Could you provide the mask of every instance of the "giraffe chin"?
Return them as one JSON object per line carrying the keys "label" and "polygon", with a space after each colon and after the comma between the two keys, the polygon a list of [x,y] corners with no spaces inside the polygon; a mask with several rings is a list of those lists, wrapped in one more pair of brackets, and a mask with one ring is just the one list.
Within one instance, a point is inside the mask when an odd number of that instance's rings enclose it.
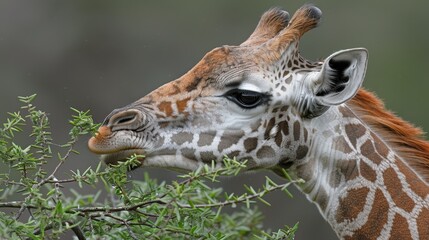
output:
{"label": "giraffe chin", "polygon": [[[128,158],[135,154],[140,155],[144,155],[145,153],[146,152],[142,149],[129,149],[125,150],[120,151],[107,154],[102,154],[101,153],[100,158],[105,164],[110,165],[114,165],[118,163],[119,162],[123,162],[127,160],[127,158]],[[140,165],[132,169],[132,170],[136,168],[141,166],[144,159],[144,158],[145,157],[137,159],[140,161]]]}

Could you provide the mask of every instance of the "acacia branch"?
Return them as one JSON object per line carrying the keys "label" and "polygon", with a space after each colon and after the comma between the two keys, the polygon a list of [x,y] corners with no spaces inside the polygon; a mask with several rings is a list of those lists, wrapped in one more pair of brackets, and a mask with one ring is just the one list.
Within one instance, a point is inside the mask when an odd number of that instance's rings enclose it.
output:
{"label": "acacia branch", "polygon": [[125,225],[132,239],[136,240],[140,239],[135,235],[130,226],[127,220],[124,219],[109,213],[105,214],[105,216],[106,216],[116,220],[120,222],[124,225]]}
{"label": "acacia branch", "polygon": [[[73,178],[69,178],[69,179],[53,180],[52,179],[47,181],[47,183],[56,184],[68,183],[72,183],[77,181],[77,179]],[[82,176],[82,179],[85,180],[84,177],[86,176]]]}
{"label": "acacia branch", "polygon": [[69,143],[70,145],[64,157],[62,157],[57,165],[50,175],[38,183],[35,187],[39,187],[43,185],[54,178],[55,176],[55,175],[59,169],[64,163],[65,161],[70,155],[73,150],[73,147],[76,142],[77,142],[78,138],[79,137],[76,137]]}
{"label": "acacia branch", "polygon": [[[138,209],[147,205],[154,204],[168,205],[172,203],[176,203],[179,207],[184,208],[207,208],[222,207],[234,204],[236,204],[262,197],[268,193],[281,189],[285,189],[293,183],[299,182],[297,181],[292,181],[286,183],[270,187],[263,190],[250,195],[242,195],[235,199],[223,201],[215,203],[207,204],[197,204],[193,205],[185,204],[179,202],[173,199],[167,202],[161,199],[165,196],[165,194],[159,198],[152,200],[141,202],[135,204],[118,207],[96,207],[72,208],[66,211],[69,213],[80,213],[84,214],[89,213],[110,213],[126,211],[134,211]],[[25,204],[24,201],[15,201],[11,202],[0,202],[0,208],[4,207],[15,208],[21,208]],[[45,210],[53,210],[54,207],[39,206],[31,205],[26,205],[25,207],[30,209],[41,208]]]}
{"label": "acacia branch", "polygon": [[270,192],[272,192],[279,189],[283,189],[287,188],[290,184],[298,182],[299,181],[292,181],[284,184],[282,184],[268,188],[265,189],[259,192],[257,192],[251,195],[242,195],[240,196],[236,199],[223,201],[222,202],[207,204],[196,204],[192,206],[188,204],[184,204],[177,202],[178,206],[182,208],[209,208],[222,207],[240,203],[255,199],[256,198],[261,198],[266,194]]}
{"label": "acacia branch", "polygon": [[[116,207],[111,208],[107,206],[108,207],[96,207],[72,208],[66,211],[68,213],[83,213],[104,212],[110,213],[114,212],[129,211],[133,211],[139,208],[146,206],[146,205],[155,204],[155,203],[164,205],[168,203],[160,199],[156,199],[154,200],[146,201],[131,205],[128,206]],[[36,209],[39,208],[45,210],[53,210],[54,208],[55,207],[39,206],[31,205],[27,205],[26,206],[25,201],[13,201],[9,202],[0,202],[0,208],[20,208],[24,206],[24,208],[32,209]]]}

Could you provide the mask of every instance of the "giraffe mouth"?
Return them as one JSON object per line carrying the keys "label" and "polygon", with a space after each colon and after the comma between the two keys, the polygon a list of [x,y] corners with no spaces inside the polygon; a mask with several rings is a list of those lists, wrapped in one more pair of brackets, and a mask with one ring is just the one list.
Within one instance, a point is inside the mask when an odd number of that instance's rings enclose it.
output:
{"label": "giraffe mouth", "polygon": [[[119,163],[117,162],[125,162],[129,158],[135,154],[138,155],[144,155],[145,151],[141,149],[128,149],[124,150],[121,150],[116,152],[105,154],[101,154],[100,157],[101,160],[108,165],[114,165]],[[141,166],[144,159],[144,157],[139,157],[138,160],[140,161],[140,165],[133,168],[132,170]]]}
{"label": "giraffe mouth", "polygon": [[[100,155],[100,159],[108,165],[114,165],[119,163],[117,162],[123,162],[135,154],[139,155],[143,155],[147,153],[143,149],[131,146],[122,147],[118,147],[118,145],[115,141],[115,133],[112,133],[111,129],[107,126],[103,126],[99,128],[99,129],[97,134],[89,139],[88,144],[89,150],[95,153]],[[144,157],[139,157],[140,165],[136,166],[131,169],[132,170],[142,165]],[[125,144],[128,145],[133,145],[131,144]]]}

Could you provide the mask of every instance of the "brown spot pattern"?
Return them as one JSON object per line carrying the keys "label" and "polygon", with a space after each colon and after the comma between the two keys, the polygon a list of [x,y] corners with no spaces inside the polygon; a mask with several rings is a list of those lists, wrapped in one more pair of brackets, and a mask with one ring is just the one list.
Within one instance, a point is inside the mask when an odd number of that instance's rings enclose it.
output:
{"label": "brown spot pattern", "polygon": [[344,117],[354,116],[353,112],[347,107],[343,106],[341,106],[338,108],[340,112],[343,116]]}
{"label": "brown spot pattern", "polygon": [[412,239],[412,238],[407,221],[408,220],[398,214],[396,214],[393,220],[392,230],[391,231],[390,235],[392,239]]}
{"label": "brown spot pattern", "polygon": [[212,144],[214,139],[216,135],[216,132],[214,131],[207,131],[209,132],[204,132],[200,133],[199,139],[197,143],[199,147],[211,145]]}
{"label": "brown spot pattern", "polygon": [[418,219],[417,217],[417,226],[419,234],[420,239],[427,239],[429,236],[429,209],[425,208],[420,212]]}
{"label": "brown spot pattern", "polygon": [[368,180],[372,182],[375,182],[377,178],[377,174],[376,173],[369,165],[364,162],[366,161],[361,160],[359,164],[359,167],[361,176]]}
{"label": "brown spot pattern", "polygon": [[365,133],[366,132],[366,128],[362,125],[358,124],[347,124],[345,127],[345,131],[348,138],[352,144],[355,149],[356,147],[356,143],[358,138],[362,137]]}
{"label": "brown spot pattern", "polygon": [[177,108],[179,113],[183,113],[187,106],[189,100],[190,100],[189,96],[188,98],[186,98],[182,100],[180,100],[176,102]]}
{"label": "brown spot pattern", "polygon": [[282,112],[286,112],[289,108],[289,106],[282,106],[280,110]]}
{"label": "brown spot pattern", "polygon": [[275,119],[274,117],[270,119],[267,125],[266,130],[264,134],[264,139],[269,139],[270,137],[270,133],[275,124]]}
{"label": "brown spot pattern", "polygon": [[380,155],[375,152],[375,149],[372,141],[368,139],[361,147],[361,153],[370,160],[374,162],[376,164],[380,164],[383,160],[383,159]]}
{"label": "brown spot pattern", "polygon": [[172,137],[172,141],[179,145],[183,144],[183,143],[187,142],[191,143],[193,139],[193,134],[184,132],[180,133],[178,133],[173,135]]}
{"label": "brown spot pattern", "polygon": [[377,189],[375,193],[374,200],[367,222],[353,235],[353,239],[372,239],[378,237],[383,229],[384,225],[379,223],[387,223],[389,206],[387,200],[383,194],[381,190]]}
{"label": "brown spot pattern", "polygon": [[158,105],[158,109],[166,114],[166,116],[171,116],[173,112],[171,104],[171,102],[164,102],[166,101],[162,102]]}
{"label": "brown spot pattern", "polygon": [[241,151],[237,150],[236,151],[232,151],[232,152],[225,154],[229,157],[227,158],[232,158],[236,157],[240,155]]}
{"label": "brown spot pattern", "polygon": [[296,159],[298,160],[302,159],[307,155],[308,151],[308,147],[304,145],[300,145],[297,149],[296,154]]}
{"label": "brown spot pattern", "polygon": [[[296,170],[295,171],[298,177],[303,179],[303,180],[308,181],[311,183],[315,181],[309,181],[314,178],[313,174],[313,170],[315,166],[315,161],[313,160],[311,160],[307,162],[307,163],[296,166]],[[311,190],[314,186],[314,184],[309,184],[308,187],[308,189],[301,189],[306,193],[308,193],[309,188]]]}
{"label": "brown spot pattern", "polygon": [[403,191],[402,184],[395,171],[393,168],[388,168],[383,172],[384,184],[386,188],[393,200],[396,205],[401,208],[408,212],[412,211],[415,205],[414,201]]}
{"label": "brown spot pattern", "polygon": [[195,153],[195,149],[189,148],[185,148],[181,149],[181,154],[185,157],[189,159],[194,160],[196,159]]}
{"label": "brown spot pattern", "polygon": [[293,127],[293,132],[294,140],[297,141],[299,140],[300,136],[300,123],[297,121],[295,121]]}
{"label": "brown spot pattern", "polygon": [[328,202],[329,198],[327,193],[325,189],[324,188],[320,188],[314,200],[316,201],[319,206],[323,211],[326,209]]}
{"label": "brown spot pattern", "polygon": [[224,133],[224,134],[221,138],[218,147],[219,152],[221,152],[226,149],[230,147],[235,144],[243,137],[244,133],[243,131],[237,131],[239,132],[229,133]]}
{"label": "brown spot pattern", "polygon": [[357,165],[356,161],[352,160],[339,160],[337,164],[337,169],[338,167],[340,171],[344,176],[346,181],[349,181],[354,179],[359,176]]}
{"label": "brown spot pattern", "polygon": [[339,224],[340,223],[344,221],[351,221],[357,218],[358,214],[362,212],[364,208],[366,199],[368,195],[369,191],[369,189],[365,187],[362,188],[352,189],[350,189],[347,193],[347,195],[339,200],[339,204],[336,215],[336,220]]}
{"label": "brown spot pattern", "polygon": [[281,121],[278,125],[281,131],[285,136],[289,135],[289,129],[288,122],[286,121]]}
{"label": "brown spot pattern", "polygon": [[276,133],[275,140],[276,145],[280,147],[283,139],[282,136],[282,134],[280,130]]}
{"label": "brown spot pattern", "polygon": [[380,138],[373,133],[371,133],[371,135],[374,140],[374,144],[377,151],[381,156],[386,157],[387,157],[389,152],[389,148],[380,140]]}
{"label": "brown spot pattern", "polygon": [[256,169],[258,166],[257,162],[252,158],[250,157],[243,157],[245,158],[240,158],[239,161],[242,162],[247,161],[246,163],[246,167],[249,169]]}
{"label": "brown spot pattern", "polygon": [[427,190],[427,185],[423,182],[421,180],[413,170],[401,160],[397,158],[396,159],[395,161],[398,167],[400,172],[402,172],[405,176],[406,180],[408,183],[412,191],[422,198],[425,199],[428,193]]}
{"label": "brown spot pattern", "polygon": [[349,144],[346,140],[344,136],[337,136],[334,141],[336,145],[335,147],[336,149],[345,153],[349,153],[353,151]]}
{"label": "brown spot pattern", "polygon": [[248,138],[245,140],[244,141],[244,148],[245,148],[247,153],[251,152],[252,150],[256,149],[258,141],[258,139],[254,137],[252,138]]}
{"label": "brown spot pattern", "polygon": [[190,92],[196,89],[203,78],[199,77],[197,77],[191,81],[187,81],[186,90],[188,92]]}
{"label": "brown spot pattern", "polygon": [[257,152],[257,157],[260,158],[273,158],[275,156],[275,152],[272,147],[268,146],[262,146]]}
{"label": "brown spot pattern", "polygon": [[215,155],[211,152],[210,152],[206,151],[208,152],[201,152],[200,155],[201,159],[203,162],[207,162],[210,163],[212,161],[217,159]]}
{"label": "brown spot pattern", "polygon": [[282,74],[282,78],[283,78],[289,74],[289,71],[283,71]]}

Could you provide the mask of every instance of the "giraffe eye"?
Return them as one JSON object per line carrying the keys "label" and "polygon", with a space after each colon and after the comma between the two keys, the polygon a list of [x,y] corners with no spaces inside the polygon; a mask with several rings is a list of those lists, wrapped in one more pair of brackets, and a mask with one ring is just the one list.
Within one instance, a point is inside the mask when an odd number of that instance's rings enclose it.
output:
{"label": "giraffe eye", "polygon": [[247,90],[238,89],[235,89],[228,91],[224,96],[231,101],[235,103],[241,107],[247,109],[254,108],[265,102],[267,98],[265,94],[253,91]]}

